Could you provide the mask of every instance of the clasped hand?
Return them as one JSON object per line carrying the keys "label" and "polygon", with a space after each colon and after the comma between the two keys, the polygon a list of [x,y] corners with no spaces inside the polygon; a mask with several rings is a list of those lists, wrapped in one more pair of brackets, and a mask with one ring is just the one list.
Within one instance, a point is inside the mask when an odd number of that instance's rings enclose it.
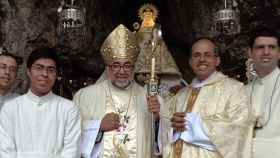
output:
{"label": "clasped hand", "polygon": [[171,126],[176,130],[174,131],[178,131],[178,132],[186,130],[186,124],[187,122],[186,117],[186,113],[184,112],[175,112],[171,118]]}
{"label": "clasped hand", "polygon": [[120,122],[119,115],[115,113],[111,112],[113,113],[107,113],[103,118],[101,122],[101,124],[100,129],[105,132],[108,131],[114,130],[119,128],[120,126]]}

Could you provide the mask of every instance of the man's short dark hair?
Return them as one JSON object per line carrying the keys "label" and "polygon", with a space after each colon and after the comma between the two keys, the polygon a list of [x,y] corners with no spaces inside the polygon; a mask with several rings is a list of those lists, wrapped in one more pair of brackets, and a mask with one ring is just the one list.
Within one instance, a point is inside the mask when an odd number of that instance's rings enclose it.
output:
{"label": "man's short dark hair", "polygon": [[23,61],[22,58],[13,54],[8,52],[5,48],[2,48],[1,52],[0,50],[0,56],[5,56],[10,57],[14,59],[16,61],[17,65],[21,65]]}
{"label": "man's short dark hair", "polygon": [[31,67],[37,60],[42,59],[50,59],[54,61],[56,65],[57,69],[59,69],[59,59],[57,55],[56,50],[53,48],[45,47],[41,47],[43,48],[36,49],[33,51],[32,51],[27,60],[27,68],[31,68]]}
{"label": "man's short dark hair", "polygon": [[209,40],[212,44],[213,42],[214,47],[215,45],[214,52],[215,56],[219,57],[220,56],[219,53],[220,55],[218,47],[216,40],[210,37],[200,37],[195,39],[194,39],[191,44],[191,50],[190,50],[192,53],[192,48],[195,43],[201,40]]}
{"label": "man's short dark hair", "polygon": [[280,34],[273,29],[273,28],[264,27],[260,27],[255,29],[251,32],[249,42],[249,46],[252,48],[253,48],[255,41],[255,39],[262,36],[263,37],[273,37],[277,39],[278,46],[280,46],[279,35]]}

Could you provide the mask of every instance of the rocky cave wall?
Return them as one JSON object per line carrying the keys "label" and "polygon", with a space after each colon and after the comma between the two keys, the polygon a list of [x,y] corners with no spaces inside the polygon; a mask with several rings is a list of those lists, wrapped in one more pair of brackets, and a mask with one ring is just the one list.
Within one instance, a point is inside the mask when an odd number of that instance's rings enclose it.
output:
{"label": "rocky cave wall", "polygon": [[[213,13],[224,3],[220,0],[192,0],[188,1],[184,0],[141,0],[137,1],[125,0],[108,0],[104,1],[96,0],[75,0],[81,5],[85,6],[86,10],[86,26],[84,36],[65,36],[58,34],[57,29],[58,23],[57,10],[60,4],[59,0],[0,0],[0,45],[4,46],[7,50],[22,56],[25,61],[29,54],[33,49],[43,45],[58,48],[65,69],[61,75],[63,79],[60,81],[66,91],[72,91],[95,81],[102,72],[104,68],[103,62],[99,53],[99,49],[103,41],[113,28],[122,22],[132,30],[132,24],[139,20],[137,16],[137,10],[143,4],[148,3],[152,3],[158,7],[160,13],[157,22],[162,25],[163,35],[165,41],[176,61],[186,80],[190,81],[192,74],[188,65],[188,58],[190,44],[193,39],[200,36],[214,36],[211,30]],[[226,73],[245,82],[244,68],[244,64],[246,60],[246,50],[249,31],[261,25],[273,26],[279,28],[280,24],[280,2],[277,0],[235,0],[240,11],[241,19],[241,33],[225,38],[227,40],[221,46],[223,63],[220,68]],[[24,64],[19,73],[20,92],[26,91],[27,83],[25,73]]]}

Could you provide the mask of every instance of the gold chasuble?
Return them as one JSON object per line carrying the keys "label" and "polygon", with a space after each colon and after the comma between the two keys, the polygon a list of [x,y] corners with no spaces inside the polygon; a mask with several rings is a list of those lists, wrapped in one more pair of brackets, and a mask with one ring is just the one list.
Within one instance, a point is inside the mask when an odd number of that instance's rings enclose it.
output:
{"label": "gold chasuble", "polygon": [[[249,118],[250,110],[248,102],[248,94],[243,84],[242,83],[228,77],[219,72],[215,72],[199,86],[193,86],[196,87],[200,87],[199,93],[194,91],[192,88],[186,88],[179,91],[177,95],[170,99],[165,105],[161,107],[161,116],[160,136],[163,154],[163,158],[177,158],[176,156],[183,158],[251,158],[250,146],[252,140],[250,132],[252,124]],[[201,119],[204,131],[207,136],[214,147],[214,150],[210,150],[193,144],[188,142],[182,141],[179,146],[178,150],[174,148],[177,144],[172,143],[173,131],[170,120],[167,118],[171,118],[174,112],[181,112],[186,111],[198,114]]]}

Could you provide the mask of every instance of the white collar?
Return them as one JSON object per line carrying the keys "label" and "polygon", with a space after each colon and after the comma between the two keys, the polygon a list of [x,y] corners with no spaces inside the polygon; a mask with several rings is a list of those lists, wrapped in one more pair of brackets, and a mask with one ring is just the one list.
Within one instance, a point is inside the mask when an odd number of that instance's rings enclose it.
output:
{"label": "white collar", "polygon": [[52,91],[51,91],[47,94],[43,96],[38,96],[34,94],[30,89],[26,94],[27,98],[28,98],[34,102],[39,103],[44,103],[48,101],[53,97],[54,97],[54,95]]}
{"label": "white collar", "polygon": [[214,71],[209,77],[204,80],[201,80],[203,81],[196,79],[198,78],[194,78],[191,84],[192,87],[196,88],[200,88],[207,84],[208,82],[209,81],[213,79],[217,73],[217,71]]}
{"label": "white collar", "polygon": [[274,70],[267,75],[263,77],[257,77],[256,81],[260,83],[261,84],[264,82],[274,82],[275,78],[279,75],[280,71],[278,67],[277,66]]}

